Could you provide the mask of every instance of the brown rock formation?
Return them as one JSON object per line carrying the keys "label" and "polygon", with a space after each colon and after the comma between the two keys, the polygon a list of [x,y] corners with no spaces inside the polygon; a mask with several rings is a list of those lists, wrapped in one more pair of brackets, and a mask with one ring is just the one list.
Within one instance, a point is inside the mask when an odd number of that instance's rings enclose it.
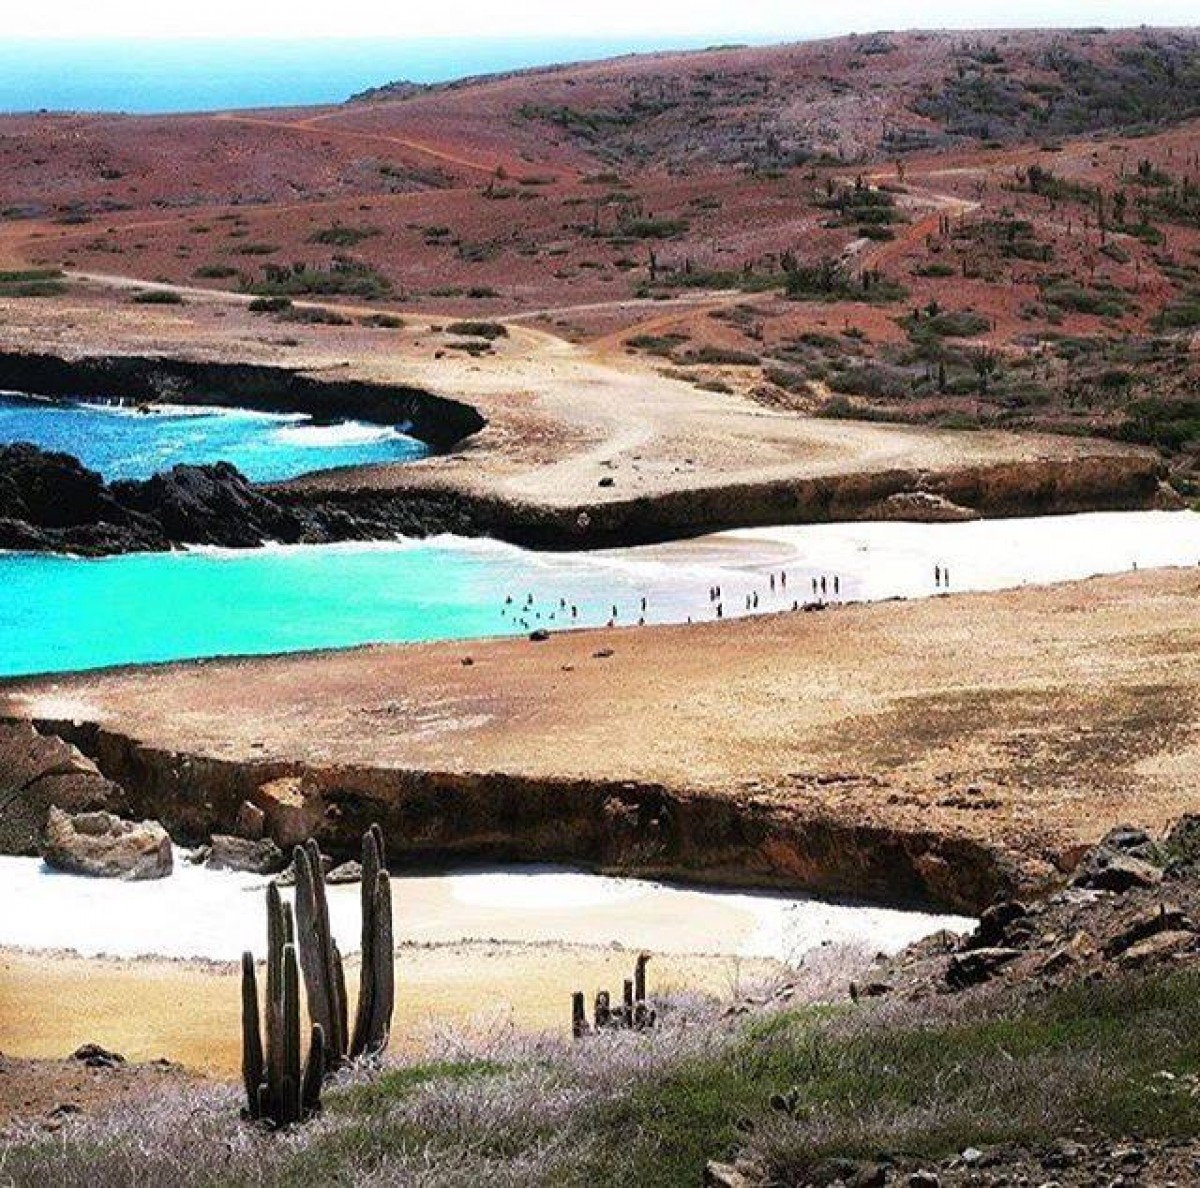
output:
{"label": "brown rock formation", "polygon": [[173,868],[171,839],[157,821],[128,822],[104,811],[71,815],[52,805],[47,819],[42,848],[43,857],[48,865],[71,874],[131,880],[156,879],[170,876]]}

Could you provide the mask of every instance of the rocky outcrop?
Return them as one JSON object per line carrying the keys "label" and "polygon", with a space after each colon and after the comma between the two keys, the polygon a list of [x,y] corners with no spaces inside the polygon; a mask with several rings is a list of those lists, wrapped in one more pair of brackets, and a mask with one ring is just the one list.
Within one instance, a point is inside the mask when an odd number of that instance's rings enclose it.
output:
{"label": "rocky outcrop", "polygon": [[67,552],[90,556],[166,550],[191,544],[250,549],[268,542],[303,543],[383,539],[440,532],[470,533],[474,522],[453,495],[406,498],[398,494],[348,507],[339,500],[296,500],[273,488],[255,486],[230,464],[180,465],[145,480],[125,480],[109,484],[70,455],[46,452],[26,442],[0,448],[0,549]]}
{"label": "rocky outcrop", "polygon": [[77,744],[130,791],[136,812],[156,815],[181,842],[201,842],[232,830],[245,800],[263,811],[265,832],[286,854],[299,840],[315,837],[323,852],[341,859],[356,854],[362,834],[374,821],[382,825],[395,858],[427,862],[467,859],[567,862],[609,871],[722,885],[778,887],[892,903],[932,904],[976,913],[998,896],[1035,892],[1062,878],[1047,861],[1013,854],[987,842],[920,829],[905,830],[813,813],[754,797],[738,798],[642,783],[532,778],[509,773],[457,773],[340,766],[326,768],[289,762],[232,760],[161,750],[94,725],[58,721],[41,723]]}
{"label": "rocky outcrop", "polygon": [[0,723],[0,853],[12,855],[37,855],[51,804],[70,812],[104,810],[120,812],[126,809],[126,798],[121,788],[103,776],[94,763],[74,747],[54,736],[41,734],[28,722]]}
{"label": "rocky outcrop", "polygon": [[179,403],[191,405],[228,405],[274,412],[303,412],[325,420],[354,419],[404,427],[405,432],[439,450],[447,449],[482,429],[486,422],[471,406],[415,387],[322,378],[284,367],[142,356],[93,356],[73,360],[45,354],[0,351],[0,390],[71,399],[107,399],[117,394],[136,403]]}
{"label": "rocky outcrop", "polygon": [[255,489],[232,465],[179,466],[145,481],[124,481],[110,484],[69,455],[45,452],[27,443],[0,448],[0,548],[66,551],[87,554],[161,550],[188,543],[250,548],[267,540],[298,541],[307,531],[301,520]]}
{"label": "rocky outcrop", "polygon": [[129,822],[106,812],[94,812],[71,815],[52,805],[49,812],[43,837],[42,854],[47,865],[67,873],[96,877],[144,880],[167,877],[172,873],[173,859],[170,837],[157,821]]}

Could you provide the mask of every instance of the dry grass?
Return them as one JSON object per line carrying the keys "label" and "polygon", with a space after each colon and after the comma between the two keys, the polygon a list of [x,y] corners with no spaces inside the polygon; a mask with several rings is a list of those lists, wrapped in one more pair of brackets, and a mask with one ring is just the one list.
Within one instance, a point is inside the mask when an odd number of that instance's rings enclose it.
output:
{"label": "dry grass", "polygon": [[[649,1034],[617,1033],[582,1044],[497,1030],[450,1037],[433,1061],[348,1072],[329,1090],[326,1113],[316,1123],[284,1135],[267,1135],[237,1121],[238,1091],[228,1087],[189,1088],[94,1119],[71,1123],[58,1134],[14,1141],[0,1155],[0,1181],[94,1188],[130,1184],[173,1186],[332,1184],[495,1185],[696,1184],[705,1159],[744,1151],[787,1183],[828,1157],[864,1157],[897,1150],[934,1158],[977,1144],[1046,1141],[1081,1127],[1103,1136],[1185,1137],[1200,1124],[1200,1105],[1190,1091],[1169,1091],[1157,1073],[1194,1074],[1200,1066],[1200,975],[1190,973],[1066,989],[1030,1003],[1000,998],[885,1003],[853,1010],[777,1004],[741,1018],[713,1000],[677,998],[663,1004],[661,1029]],[[801,1092],[792,1116],[771,1109],[769,1098],[794,1086]]]}

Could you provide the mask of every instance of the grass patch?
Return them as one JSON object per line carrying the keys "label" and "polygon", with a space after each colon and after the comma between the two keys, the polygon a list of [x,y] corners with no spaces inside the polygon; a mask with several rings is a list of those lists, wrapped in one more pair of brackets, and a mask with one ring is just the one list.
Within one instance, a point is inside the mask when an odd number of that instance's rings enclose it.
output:
{"label": "grass patch", "polygon": [[171,290],[147,290],[135,294],[132,299],[134,303],[146,305],[184,305],[184,299],[179,293]]}
{"label": "grass patch", "polygon": [[346,225],[335,222],[331,226],[318,230],[309,237],[310,243],[346,248],[357,246],[364,241],[382,234],[379,228],[363,226],[359,227]]}
{"label": "grass patch", "polygon": [[67,291],[64,273],[58,269],[0,270],[0,297],[19,298],[38,298],[58,296]]}
{"label": "grass patch", "polygon": [[508,330],[503,324],[494,322],[473,320],[465,320],[449,324],[446,328],[446,332],[455,336],[482,338],[491,341],[508,336]]}

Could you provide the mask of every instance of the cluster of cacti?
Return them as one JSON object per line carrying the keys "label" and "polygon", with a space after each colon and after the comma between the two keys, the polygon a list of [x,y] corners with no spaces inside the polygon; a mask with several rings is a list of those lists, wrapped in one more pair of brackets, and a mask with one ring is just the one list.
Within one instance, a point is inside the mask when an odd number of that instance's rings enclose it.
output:
{"label": "cluster of cacti", "polygon": [[302,1062],[299,975],[292,909],[283,903],[274,882],[267,888],[268,942],[265,1001],[261,1017],[265,1022],[266,1043],[264,1048],[260,1017],[256,971],[252,953],[243,953],[242,986],[243,1076],[247,1097],[247,1116],[282,1128],[303,1120],[320,1109],[320,1093],[325,1070],[325,1036],[321,1024],[313,1023],[307,1060]]}
{"label": "cluster of cacti", "polygon": [[595,996],[592,1023],[588,1022],[586,1014],[586,1000],[583,992],[574,992],[572,999],[572,1035],[577,1039],[607,1029],[628,1028],[641,1030],[653,1027],[657,1020],[657,1011],[648,1004],[646,994],[646,967],[650,959],[648,954],[641,954],[637,959],[633,978],[624,980],[622,1003],[613,1006],[608,990],[600,990]]}
{"label": "cluster of cacti", "polygon": [[[267,887],[268,941],[265,1055],[262,1041],[255,967],[252,953],[243,954],[243,1070],[250,1117],[282,1127],[304,1119],[319,1108],[322,1080],[350,1059],[380,1054],[387,1046],[394,1006],[394,953],[390,881],[386,870],[382,831],[374,824],[362,840],[362,956],[359,993],[354,1026],[351,1032],[343,961],[331,931],[324,871],[319,850],[314,840],[294,850],[295,914],[282,901],[275,883]],[[308,1059],[300,1073],[299,970],[303,973],[312,1033]]]}

